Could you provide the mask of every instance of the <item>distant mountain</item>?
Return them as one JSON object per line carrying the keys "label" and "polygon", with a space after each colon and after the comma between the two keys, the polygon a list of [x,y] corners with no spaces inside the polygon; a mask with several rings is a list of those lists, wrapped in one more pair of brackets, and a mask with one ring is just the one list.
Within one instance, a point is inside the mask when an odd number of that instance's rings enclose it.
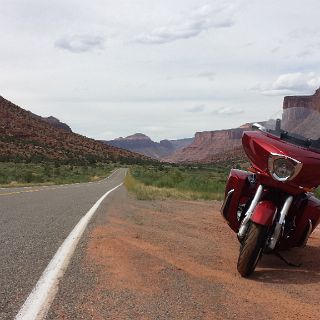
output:
{"label": "distant mountain", "polygon": [[128,150],[142,154],[155,159],[161,160],[171,155],[176,151],[192,143],[193,139],[169,140],[163,140],[158,143],[151,140],[147,135],[141,133],[137,133],[124,138],[122,137],[112,140],[108,141],[104,141],[106,144]]}
{"label": "distant mountain", "polygon": [[[194,138],[183,138],[185,139],[169,140],[169,142],[174,146],[175,150],[178,150],[188,146],[189,145],[193,142]],[[162,140],[165,141],[167,140]]]}
{"label": "distant mountain", "polygon": [[148,158],[125,150],[110,146],[78,134],[72,133],[70,127],[53,117],[43,118],[23,109],[0,96],[0,161],[29,161],[33,162],[46,161],[54,161],[74,163],[93,163],[99,161],[103,162],[112,161],[125,161],[129,162],[136,161],[148,160]]}

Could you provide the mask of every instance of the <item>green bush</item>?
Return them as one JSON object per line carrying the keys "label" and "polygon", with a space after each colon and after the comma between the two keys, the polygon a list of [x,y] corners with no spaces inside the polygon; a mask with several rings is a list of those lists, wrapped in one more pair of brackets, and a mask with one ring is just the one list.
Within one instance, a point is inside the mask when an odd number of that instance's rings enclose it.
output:
{"label": "green bush", "polygon": [[[158,166],[153,165],[148,167],[144,166],[134,166],[131,170],[132,177],[146,186],[151,186],[162,189],[174,189],[183,192],[192,192],[195,198],[208,199],[222,199],[229,170],[228,168],[216,166],[197,167],[187,166],[179,166],[179,167],[162,164]],[[147,192],[146,188],[143,192]],[[156,191],[152,189],[154,193]]]}
{"label": "green bush", "polygon": [[101,163],[90,166],[63,165],[59,163],[41,163],[37,164],[33,163],[26,163],[0,162],[0,185],[4,186],[9,185],[18,185],[39,184],[43,183],[48,184],[61,184],[83,182],[95,180],[106,177],[115,167],[113,164],[105,163]]}

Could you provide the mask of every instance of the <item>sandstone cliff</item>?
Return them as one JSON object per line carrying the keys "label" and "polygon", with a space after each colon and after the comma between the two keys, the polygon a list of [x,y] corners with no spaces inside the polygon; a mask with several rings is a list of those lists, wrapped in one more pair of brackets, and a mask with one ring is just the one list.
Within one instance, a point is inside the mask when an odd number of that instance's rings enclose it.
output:
{"label": "sandstone cliff", "polygon": [[231,150],[239,149],[241,146],[241,141],[242,133],[248,128],[243,126],[243,128],[239,128],[224,130],[201,132],[197,132],[195,135],[194,141],[188,146],[178,151],[170,157],[166,158],[167,161],[177,163],[206,163],[215,162],[217,158],[222,158],[222,155]]}
{"label": "sandstone cliff", "polygon": [[303,108],[315,110],[320,111],[320,88],[318,89],[317,89],[314,95],[306,96],[288,96],[284,97],[283,108],[285,110],[293,108]]}
{"label": "sandstone cliff", "polygon": [[283,111],[282,128],[287,131],[301,135],[308,138],[314,139],[318,139],[320,136],[320,89],[318,89],[314,95],[306,96],[288,96],[284,98],[283,107]]}

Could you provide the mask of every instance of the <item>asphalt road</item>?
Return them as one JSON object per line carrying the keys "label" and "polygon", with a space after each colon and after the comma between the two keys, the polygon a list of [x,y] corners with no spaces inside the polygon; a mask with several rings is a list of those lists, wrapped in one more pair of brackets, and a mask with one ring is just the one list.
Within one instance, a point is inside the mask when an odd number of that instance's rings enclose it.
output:
{"label": "asphalt road", "polygon": [[[102,195],[122,182],[125,175],[125,169],[120,169],[106,179],[99,182],[57,186],[21,188],[0,189],[0,319],[13,319],[39,279],[42,273],[58,249],[80,219],[95,203]],[[110,201],[107,196],[104,202]]]}

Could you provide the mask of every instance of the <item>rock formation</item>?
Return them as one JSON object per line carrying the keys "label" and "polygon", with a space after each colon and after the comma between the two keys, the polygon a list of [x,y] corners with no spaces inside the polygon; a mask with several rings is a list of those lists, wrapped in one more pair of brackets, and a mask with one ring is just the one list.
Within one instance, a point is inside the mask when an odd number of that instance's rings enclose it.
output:
{"label": "rock formation", "polygon": [[191,143],[194,139],[169,140],[163,140],[158,143],[153,141],[147,136],[141,133],[137,133],[124,138],[122,137],[109,141],[103,141],[107,144],[124,149],[139,153],[155,159],[161,160],[173,154],[177,150]]}
{"label": "rock formation", "polygon": [[283,109],[282,128],[287,131],[301,135],[308,138],[314,139],[318,139],[320,136],[320,89],[318,89],[314,95],[306,96],[288,96],[284,98]]}
{"label": "rock formation", "polygon": [[217,157],[222,158],[222,155],[231,150],[239,149],[241,146],[241,140],[242,134],[247,128],[243,127],[239,128],[225,130],[198,132],[195,135],[194,141],[188,146],[178,151],[170,157],[166,158],[167,161],[177,163],[210,163],[216,161]]}
{"label": "rock formation", "polygon": [[284,97],[283,107],[284,111],[291,108],[303,108],[310,109],[318,111],[320,111],[320,88],[316,90],[315,94],[308,96],[288,96]]}

